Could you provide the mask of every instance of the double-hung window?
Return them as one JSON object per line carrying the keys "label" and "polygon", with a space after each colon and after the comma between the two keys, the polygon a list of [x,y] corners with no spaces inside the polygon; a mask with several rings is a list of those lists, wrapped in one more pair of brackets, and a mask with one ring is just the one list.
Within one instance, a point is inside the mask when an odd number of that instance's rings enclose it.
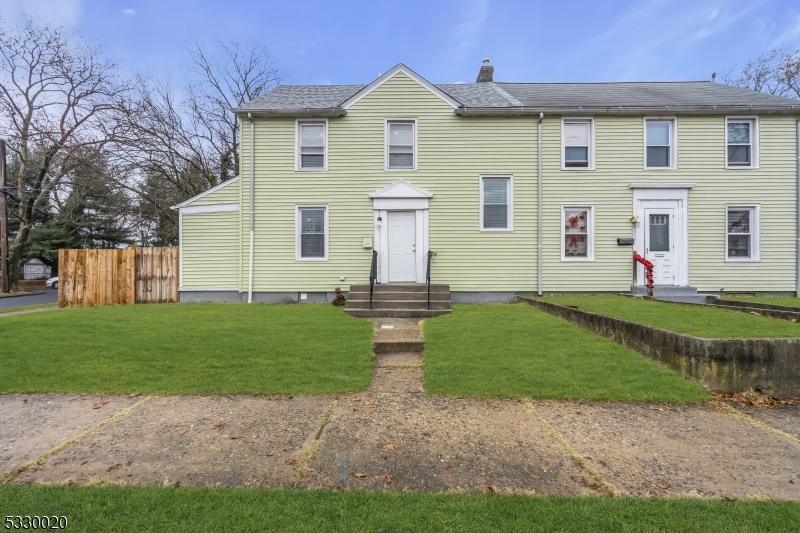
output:
{"label": "double-hung window", "polygon": [[758,168],[758,120],[755,118],[732,118],[730,117],[726,119],[726,168]]}
{"label": "double-hung window", "polygon": [[592,119],[563,119],[562,124],[562,169],[594,169],[594,142],[593,135],[594,125]]}
{"label": "double-hung window", "polygon": [[481,177],[481,189],[480,193],[481,211],[480,231],[509,231],[513,230],[512,178],[507,176],[493,177]]}
{"label": "double-hung window", "polygon": [[327,122],[323,121],[298,121],[297,126],[297,145],[296,170],[327,170]]}
{"label": "double-hung window", "polygon": [[759,205],[726,205],[726,261],[751,261],[759,259]]}
{"label": "double-hung window", "polygon": [[676,146],[675,123],[674,119],[645,119],[645,168],[650,169],[667,169],[676,168]]}
{"label": "double-hung window", "polygon": [[562,260],[594,260],[594,205],[563,205],[561,210],[562,220]]}
{"label": "double-hung window", "polygon": [[296,261],[323,261],[328,259],[328,207],[323,205],[316,205],[312,206],[296,206]]}
{"label": "double-hung window", "polygon": [[386,125],[386,168],[390,170],[415,170],[417,157],[416,150],[416,120],[387,120]]}

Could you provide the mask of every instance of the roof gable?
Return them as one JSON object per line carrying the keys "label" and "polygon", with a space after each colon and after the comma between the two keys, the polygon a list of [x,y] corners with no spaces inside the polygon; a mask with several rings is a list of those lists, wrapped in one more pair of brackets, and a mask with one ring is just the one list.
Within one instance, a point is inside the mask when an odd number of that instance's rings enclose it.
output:
{"label": "roof gable", "polygon": [[415,186],[403,180],[400,180],[388,186],[369,194],[370,198],[429,198],[433,196],[433,193]]}
{"label": "roof gable", "polygon": [[339,107],[347,109],[369,94],[392,78],[398,73],[402,73],[412,79],[449,105],[455,109],[460,107],[460,103],[447,94],[401,63],[396,66],[386,73],[380,76],[370,84],[366,86],[342,103]]}
{"label": "roof gable", "polygon": [[178,209],[182,208],[187,207],[194,202],[219,190],[226,186],[230,185],[239,181],[239,175],[233,178],[225,181],[201,193],[193,197],[173,206],[172,205],[172,209]]}

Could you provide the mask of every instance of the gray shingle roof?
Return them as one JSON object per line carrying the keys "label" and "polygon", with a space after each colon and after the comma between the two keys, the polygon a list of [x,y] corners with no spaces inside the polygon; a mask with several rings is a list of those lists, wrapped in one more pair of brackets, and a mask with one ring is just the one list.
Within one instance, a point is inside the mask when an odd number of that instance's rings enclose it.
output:
{"label": "gray shingle roof", "polygon": [[[623,82],[601,83],[509,83],[505,82],[487,83],[445,84],[436,86],[466,108],[484,108],[509,109],[517,107],[536,108],[575,108],[654,107],[731,107],[752,106],[758,108],[790,108],[794,105],[800,114],[800,100],[796,100],[705,81],[687,82]],[[243,105],[239,110],[273,110],[328,109],[336,108],[365,87],[365,85],[282,85]]]}
{"label": "gray shingle roof", "polygon": [[526,106],[545,107],[612,107],[705,106],[800,106],[800,101],[706,81],[695,81],[691,82],[628,82],[604,83],[496,83]]}

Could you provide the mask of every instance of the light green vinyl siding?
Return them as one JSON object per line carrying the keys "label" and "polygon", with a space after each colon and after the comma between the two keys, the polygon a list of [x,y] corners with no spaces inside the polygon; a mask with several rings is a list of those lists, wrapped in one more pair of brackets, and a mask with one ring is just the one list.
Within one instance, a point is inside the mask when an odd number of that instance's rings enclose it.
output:
{"label": "light green vinyl siding", "polygon": [[[362,248],[362,237],[374,237],[372,193],[401,179],[431,192],[429,219],[430,248],[437,253],[432,266],[432,281],[450,284],[453,291],[536,291],[536,135],[537,117],[465,117],[455,115],[451,107],[409,77],[399,73],[349,108],[346,116],[328,120],[328,171],[295,171],[295,119],[255,119],[256,206],[254,268],[254,292],[326,291],[367,281],[372,250]],[[795,283],[796,116],[761,116],[760,121],[760,170],[725,170],[725,116],[678,116],[678,170],[644,170],[643,116],[596,116],[595,171],[561,170],[561,117],[546,116],[543,122],[543,291],[548,292],[628,291],[631,283],[631,247],[617,246],[616,237],[630,237],[633,197],[630,182],[690,182],[698,184],[689,191],[689,284],[708,291],[794,291]],[[761,205],[761,261],[757,263],[725,263],[725,203],[757,203]],[[595,204],[595,261],[569,262],[561,260],[561,204],[584,203]],[[480,232],[480,175],[513,175],[513,232]],[[327,205],[329,209],[329,260],[309,262],[295,261],[297,205]],[[418,171],[385,171],[384,166],[385,118],[416,118],[418,126]],[[241,255],[239,264],[242,289],[246,290],[249,183],[249,133],[246,121],[241,156]]]}
{"label": "light green vinyl siding", "polygon": [[240,179],[234,178],[227,181],[221,188],[202,197],[188,204],[191,206],[206,205],[222,203],[235,203],[239,202],[240,194]]}
{"label": "light green vinyl siding", "polygon": [[239,288],[240,248],[240,216],[238,211],[182,214],[182,247],[181,251],[182,267],[181,288]]}
{"label": "light green vinyl siding", "polygon": [[[434,193],[430,201],[430,248],[437,252],[432,269],[432,281],[451,284],[452,290],[467,291],[532,290],[535,286],[536,120],[507,118],[465,118],[454,115],[453,108],[404,74],[398,74],[351,107],[346,116],[329,120],[328,172],[294,172],[295,119],[256,120],[256,209],[254,291],[331,291],[334,287],[367,282],[372,250],[362,248],[362,238],[374,236],[372,199],[367,195],[401,179]],[[483,174],[514,175],[514,233],[479,232],[479,176]],[[318,204],[329,205],[329,260],[325,262],[295,262],[295,205]],[[418,171],[384,171],[384,138],[385,118],[416,118],[418,122]],[[242,211],[249,210],[249,145],[245,141],[242,152]],[[247,280],[247,262],[243,261],[242,276]],[[248,232],[246,216],[241,231]]]}
{"label": "light green vinyl siding", "polygon": [[[631,237],[630,218],[633,214],[633,192],[628,187],[631,182],[691,182],[697,185],[688,192],[689,284],[705,291],[789,291],[795,290],[796,216],[796,117],[764,116],[760,118],[760,169],[725,169],[725,116],[683,116],[678,118],[678,170],[643,170],[643,117],[597,116],[596,121],[596,170],[585,171],[561,170],[561,120],[557,116],[543,121],[543,215],[544,219],[543,288],[545,292],[625,291],[630,287],[632,275],[631,248],[617,246],[616,237]],[[761,262],[725,262],[725,204],[761,204]],[[560,208],[563,203],[595,203],[596,210],[595,262],[561,261],[561,229]]]}

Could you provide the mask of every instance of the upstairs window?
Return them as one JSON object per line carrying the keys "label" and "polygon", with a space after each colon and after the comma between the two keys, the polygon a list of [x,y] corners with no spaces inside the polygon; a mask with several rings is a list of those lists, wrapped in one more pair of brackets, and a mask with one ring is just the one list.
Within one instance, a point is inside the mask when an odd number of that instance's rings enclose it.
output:
{"label": "upstairs window", "polygon": [[481,231],[508,231],[512,230],[512,190],[510,177],[481,177]]}
{"label": "upstairs window", "polygon": [[729,168],[758,168],[758,123],[756,118],[726,118],[726,166]]}
{"label": "upstairs window", "polygon": [[562,133],[563,137],[562,142],[563,147],[562,154],[562,169],[593,169],[594,165],[593,132],[593,119],[564,119],[562,125]]}
{"label": "upstairs window", "polygon": [[650,169],[668,169],[676,167],[676,146],[674,130],[674,121],[670,119],[666,120],[660,119],[645,119],[645,168]]}
{"label": "upstairs window", "polygon": [[412,170],[416,169],[416,121],[412,120],[387,120],[386,133],[386,168],[392,170]]}
{"label": "upstairs window", "polygon": [[326,151],[327,139],[327,122],[298,122],[297,130],[298,143],[296,168],[299,170],[327,170],[327,155]]}
{"label": "upstairs window", "polygon": [[759,248],[758,244],[759,236],[758,226],[759,222],[759,205],[727,205],[726,210],[726,261],[751,261],[759,259]]}

